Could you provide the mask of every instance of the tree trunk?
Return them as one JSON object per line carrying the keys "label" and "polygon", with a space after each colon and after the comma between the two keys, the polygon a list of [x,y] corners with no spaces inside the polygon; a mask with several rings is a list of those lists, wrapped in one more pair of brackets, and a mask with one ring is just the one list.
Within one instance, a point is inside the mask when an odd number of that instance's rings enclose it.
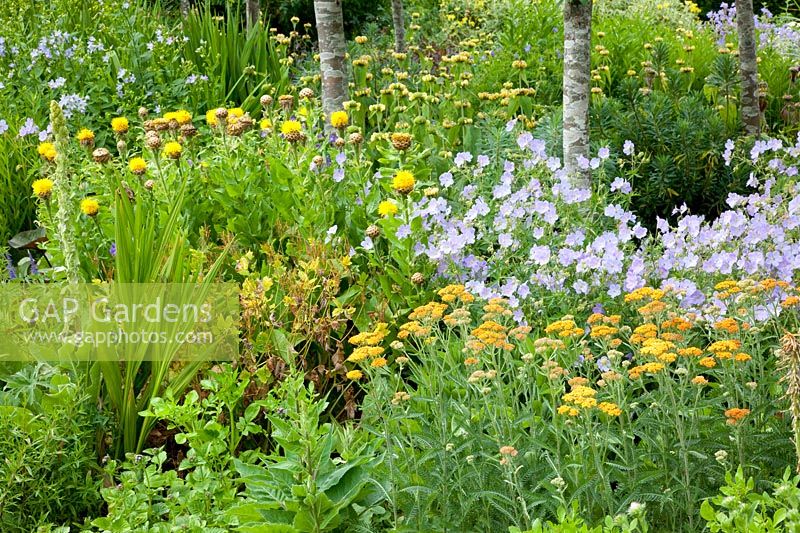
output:
{"label": "tree trunk", "polygon": [[736,12],[739,47],[739,54],[741,82],[741,115],[747,135],[757,135],[760,131],[760,119],[758,73],[756,50],[753,0],[736,0]]}
{"label": "tree trunk", "polygon": [[180,10],[183,18],[187,18],[190,10],[190,1],[188,0],[180,0]]}
{"label": "tree trunk", "polygon": [[405,36],[404,17],[402,0],[392,0],[392,15],[394,28],[395,44],[395,52],[405,52]]}
{"label": "tree trunk", "polygon": [[246,0],[246,13],[247,29],[250,30],[259,23],[260,17],[260,0]]}
{"label": "tree trunk", "polygon": [[589,107],[590,97],[592,0],[564,0],[564,62],[563,85],[563,143],[564,165],[570,179],[576,184],[584,187],[590,185],[591,175],[589,169],[580,169],[577,162],[579,157],[589,158]]}
{"label": "tree trunk", "polygon": [[341,0],[314,0],[315,15],[319,44],[319,51],[322,86],[322,104],[325,115],[326,131],[333,131],[330,121],[331,113],[342,109],[343,103],[347,98],[347,82],[345,70],[346,41],[345,41]]}

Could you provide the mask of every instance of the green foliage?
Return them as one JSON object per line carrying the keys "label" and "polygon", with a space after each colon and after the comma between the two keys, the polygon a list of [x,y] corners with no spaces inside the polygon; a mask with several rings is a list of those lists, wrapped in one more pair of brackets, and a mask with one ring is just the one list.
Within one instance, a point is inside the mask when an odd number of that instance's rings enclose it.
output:
{"label": "green foliage", "polygon": [[[157,417],[174,437],[175,444],[186,450],[184,459],[172,465],[165,449],[151,449],[140,455],[130,454],[124,462],[110,461],[106,469],[108,476],[119,480],[118,484],[102,490],[109,514],[91,521],[93,526],[103,532],[143,531],[171,531],[177,528],[199,528],[211,532],[248,531],[340,531],[358,525],[369,526],[373,517],[384,513],[378,505],[381,494],[368,484],[367,471],[377,463],[374,441],[365,435],[322,422],[320,418],[327,405],[303,384],[302,375],[296,374],[272,388],[265,397],[248,403],[247,390],[252,386],[265,386],[262,377],[236,371],[228,365],[215,369],[201,382],[202,396],[193,390],[180,401],[171,396],[153,399],[148,416]],[[247,490],[240,492],[242,482]]]}
{"label": "green foliage", "polygon": [[237,531],[256,533],[265,529],[290,533],[317,533],[340,530],[342,526],[369,525],[373,515],[384,512],[377,505],[381,498],[381,491],[371,485],[368,474],[379,462],[375,455],[375,441],[366,435],[359,436],[320,420],[327,404],[315,400],[312,385],[307,386],[295,376],[285,382],[283,390],[286,396],[275,398],[263,404],[271,426],[275,449],[264,461],[264,466],[235,461],[236,469],[244,481],[246,500],[230,510],[229,514],[241,523]]}
{"label": "green foliage", "polygon": [[[389,0],[342,0],[343,19],[346,34],[351,37],[362,33],[366,27],[373,24],[382,28],[391,28]],[[266,0],[266,4],[263,8],[266,14],[266,19],[274,26],[287,33],[293,28],[291,17],[298,17],[302,23],[314,23],[315,19],[314,12],[313,0]]]}
{"label": "green foliage", "polygon": [[27,533],[49,522],[64,524],[79,522],[85,517],[100,511],[99,489],[101,482],[94,451],[99,418],[83,379],[79,379],[62,370],[40,364],[35,366],[27,366],[12,374],[3,376],[4,387],[0,394],[0,458],[0,529],[5,532]]}
{"label": "green foliage", "polygon": [[249,109],[256,109],[258,97],[269,89],[282,95],[289,83],[288,65],[286,61],[288,44],[277,42],[265,25],[257,25],[246,31],[241,22],[241,7],[233,9],[229,6],[228,16],[221,19],[212,13],[210,3],[206,2],[204,8],[192,11],[182,25],[187,38],[186,57],[211,79],[204,99],[212,109],[231,101],[237,102]]}
{"label": "green foliage", "polygon": [[756,492],[754,478],[746,477],[741,467],[734,473],[726,472],[725,483],[720,489],[721,494],[703,502],[699,512],[706,523],[707,529],[712,532],[739,533],[774,533],[786,531],[796,531],[800,526],[800,476],[793,476],[789,467],[786,468],[781,481],[775,483],[771,492]]}
{"label": "green foliage", "polygon": [[204,531],[227,532],[231,524],[224,511],[236,501],[238,489],[232,465],[242,439],[256,437],[265,431],[256,422],[260,409],[256,403],[244,407],[245,391],[250,384],[258,381],[245,372],[241,373],[226,366],[210,373],[200,384],[203,398],[193,389],[180,401],[169,391],[164,398],[153,398],[145,415],[158,421],[173,436],[175,444],[185,449],[185,457],[176,464],[164,448],[147,450],[141,454],[128,454],[124,462],[110,461],[106,469],[109,478],[118,479],[118,484],[101,491],[108,506],[108,514],[94,520],[91,524],[102,531],[117,532],[136,530],[170,531],[174,528],[200,528]]}
{"label": "green foliage", "polygon": [[727,129],[718,112],[696,94],[678,95],[657,91],[647,95],[640,94],[633,83],[628,98],[605,98],[592,107],[592,120],[596,137],[607,139],[611,145],[621,147],[626,139],[633,142],[638,153],[633,157],[620,160],[623,166],[634,169],[627,175],[635,190],[633,205],[637,213],[652,224],[656,216],[663,218],[671,216],[673,207],[685,203],[693,212],[715,214],[723,208],[728,192],[741,190],[747,177],[733,173],[721,157],[725,142],[732,132]]}
{"label": "green foliage", "polygon": [[630,507],[626,514],[621,514],[613,516],[606,516],[599,525],[592,527],[586,524],[584,520],[579,516],[577,504],[573,505],[568,513],[564,508],[558,508],[556,522],[549,521],[545,522],[539,518],[535,520],[532,528],[524,532],[513,526],[509,528],[509,533],[568,533],[632,533],[637,532],[646,533],[649,529],[647,524],[645,506],[637,503]]}
{"label": "green foliage", "polygon": [[[201,300],[215,280],[225,258],[224,251],[204,273],[195,268],[187,259],[188,248],[184,231],[181,227],[181,210],[184,186],[175,191],[174,204],[161,212],[158,203],[145,201],[132,202],[120,180],[114,188],[116,213],[114,231],[117,252],[114,260],[117,283],[182,283],[197,284],[196,293]],[[171,372],[171,367],[178,344],[170,345],[169,351],[151,362],[146,355],[149,348],[145,345],[140,346],[135,355],[123,363],[107,360],[98,362],[105,385],[106,396],[117,417],[119,439],[115,447],[117,455],[141,451],[156,420],[145,415],[143,419],[139,414],[148,407],[152,398],[170,393],[179,395],[189,386],[201,365],[202,360],[193,360],[182,366],[178,372]]]}

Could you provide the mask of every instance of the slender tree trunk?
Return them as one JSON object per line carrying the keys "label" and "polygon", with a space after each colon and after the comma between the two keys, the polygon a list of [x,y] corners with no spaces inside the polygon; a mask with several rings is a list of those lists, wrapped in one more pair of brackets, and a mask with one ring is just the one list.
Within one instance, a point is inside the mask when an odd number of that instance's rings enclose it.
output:
{"label": "slender tree trunk", "polygon": [[758,73],[755,36],[755,30],[753,6],[753,0],[736,0],[736,12],[739,47],[739,53],[741,84],[741,115],[747,135],[757,135],[760,131],[760,119]]}
{"label": "slender tree trunk", "polygon": [[260,0],[246,0],[246,13],[247,29],[250,30],[259,23],[260,17]]}
{"label": "slender tree trunk", "polygon": [[345,67],[346,41],[345,41],[341,0],[314,0],[316,24],[319,42],[319,50],[322,86],[322,104],[325,115],[326,131],[333,131],[330,121],[331,113],[342,109],[343,103],[347,98],[347,81]]}
{"label": "slender tree trunk", "polygon": [[180,10],[183,18],[187,18],[190,10],[190,1],[188,0],[180,0]]}
{"label": "slender tree trunk", "polygon": [[403,4],[402,0],[392,0],[392,15],[394,28],[395,44],[395,52],[405,52],[405,32],[404,19]]}
{"label": "slender tree trunk", "polygon": [[589,185],[591,177],[589,170],[580,169],[577,162],[579,157],[589,158],[589,107],[590,97],[592,0],[564,0],[564,62],[563,85],[563,143],[564,165],[568,175],[573,182],[584,187]]}

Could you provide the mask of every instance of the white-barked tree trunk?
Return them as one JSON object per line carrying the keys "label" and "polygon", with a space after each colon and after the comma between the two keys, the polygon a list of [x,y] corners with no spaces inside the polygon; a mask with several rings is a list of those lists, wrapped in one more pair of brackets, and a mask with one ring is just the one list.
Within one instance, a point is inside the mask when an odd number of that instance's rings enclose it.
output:
{"label": "white-barked tree trunk", "polygon": [[403,4],[402,0],[392,0],[391,4],[392,6],[392,14],[394,30],[395,44],[395,51],[399,53],[405,51],[405,32],[404,17]]}
{"label": "white-barked tree trunk", "polygon": [[246,15],[247,29],[250,30],[258,24],[260,20],[260,0],[246,0]]}
{"label": "white-barked tree trunk", "polygon": [[737,31],[738,31],[741,84],[741,102],[740,111],[745,130],[748,135],[758,135],[760,131],[760,118],[758,73],[753,5],[753,0],[737,0],[736,5]]}
{"label": "white-barked tree trunk", "polygon": [[327,130],[331,132],[330,119],[331,113],[342,109],[344,102],[347,98],[347,83],[345,59],[346,49],[341,0],[314,0],[316,24],[318,36],[322,92],[322,103]]}
{"label": "white-barked tree trunk", "polygon": [[564,60],[563,83],[563,145],[564,165],[569,177],[575,184],[585,187],[589,185],[591,177],[588,169],[580,169],[578,165],[578,157],[589,157],[589,115],[591,64],[591,34],[592,0],[564,0]]}

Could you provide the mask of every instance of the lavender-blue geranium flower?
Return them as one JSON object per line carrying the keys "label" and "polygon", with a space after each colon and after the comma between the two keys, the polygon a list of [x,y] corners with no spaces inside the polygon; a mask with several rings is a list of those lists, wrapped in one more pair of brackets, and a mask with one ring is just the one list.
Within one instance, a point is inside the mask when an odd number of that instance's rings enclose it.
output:
{"label": "lavender-blue geranium flower", "polygon": [[633,142],[629,140],[626,140],[623,145],[623,152],[626,156],[630,156],[634,154],[635,146]]}

